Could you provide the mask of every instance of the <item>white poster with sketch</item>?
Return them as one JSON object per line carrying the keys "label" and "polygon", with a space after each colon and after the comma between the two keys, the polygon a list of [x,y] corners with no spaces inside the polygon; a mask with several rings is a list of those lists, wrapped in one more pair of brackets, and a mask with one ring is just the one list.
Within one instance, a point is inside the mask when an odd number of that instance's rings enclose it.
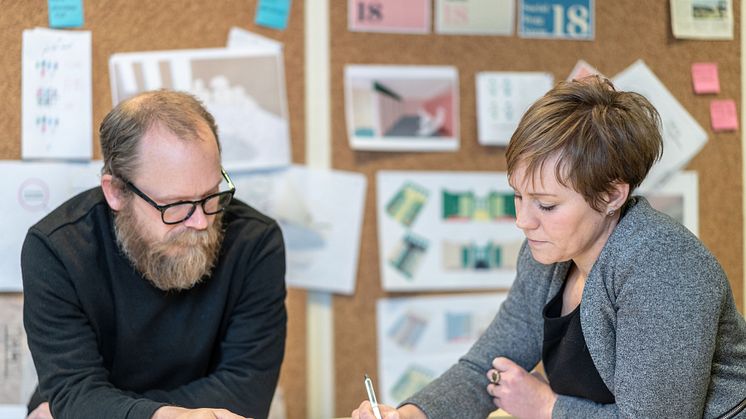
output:
{"label": "white poster with sketch", "polygon": [[288,285],[292,287],[339,293],[350,295],[354,293],[356,279],[366,184],[365,175],[350,172],[310,169],[300,166],[292,166],[286,170],[230,172],[231,177],[236,187],[236,197],[278,221],[285,239],[287,268],[286,279]]}
{"label": "white poster with sketch", "polygon": [[467,351],[490,324],[507,295],[506,293],[470,294],[469,295],[379,299],[377,303],[377,330],[379,381],[379,402],[395,406],[422,388],[456,362]]}
{"label": "white poster with sketch", "polygon": [[21,151],[23,159],[62,159],[89,160],[92,156],[92,89],[91,66],[91,31],[68,31],[37,28],[23,31],[22,68],[22,144]]}
{"label": "white poster with sketch", "polygon": [[481,72],[476,74],[478,140],[480,144],[487,145],[506,146],[526,110],[537,100],[553,87],[554,78],[550,73],[538,72]]}
{"label": "white poster with sketch", "polygon": [[684,167],[703,147],[707,140],[707,135],[705,131],[699,124],[678,101],[642,60],[638,61],[614,77],[613,82],[617,90],[626,91],[633,91],[643,95],[651,102],[660,114],[662,126],[663,146],[663,154],[660,160],[653,166],[644,183],[644,187],[650,189]]}
{"label": "white poster with sketch", "polygon": [[87,189],[99,185],[102,163],[98,161],[87,163],[44,163],[12,161],[0,161],[0,172],[4,174],[0,184],[0,213],[5,214],[5,228],[0,240],[0,292],[13,292],[22,290],[20,262],[21,247],[29,228],[66,200]]}
{"label": "white poster with sketch", "polygon": [[732,0],[670,0],[671,20],[671,26],[674,37],[682,39],[715,40],[734,40],[733,7]]}
{"label": "white poster with sketch", "polygon": [[202,100],[217,122],[222,149],[223,164],[228,169],[248,169],[278,167],[290,165],[290,146],[288,116],[282,50],[278,49],[217,48],[206,49],[119,53],[111,56],[109,62],[112,97],[114,104],[143,91],[165,88],[190,92]]}
{"label": "white poster with sketch", "polygon": [[456,67],[416,66],[377,66],[347,65],[344,72],[345,94],[345,111],[349,144],[353,149],[379,151],[457,151],[459,144],[458,73]]}
{"label": "white poster with sketch", "polygon": [[698,173],[694,171],[683,171],[675,173],[671,176],[662,184],[656,186],[649,190],[642,188],[633,194],[639,194],[645,197],[650,203],[652,207],[668,215],[689,229],[694,235],[699,236],[699,214]]}
{"label": "white poster with sketch", "polygon": [[[36,386],[37,378],[30,352],[27,345],[27,341],[23,323],[23,296],[19,294],[2,294],[0,298],[0,355],[1,359],[0,368],[0,418],[7,419],[16,417],[25,419],[26,405]],[[23,416],[10,416],[9,412],[15,412],[19,407],[23,407]]]}
{"label": "white poster with sketch", "polygon": [[515,225],[514,193],[508,184],[507,174],[503,172],[436,172],[378,171],[377,176],[377,216],[380,269],[384,291],[395,291],[483,289],[509,288],[514,278],[517,255],[525,236]]}

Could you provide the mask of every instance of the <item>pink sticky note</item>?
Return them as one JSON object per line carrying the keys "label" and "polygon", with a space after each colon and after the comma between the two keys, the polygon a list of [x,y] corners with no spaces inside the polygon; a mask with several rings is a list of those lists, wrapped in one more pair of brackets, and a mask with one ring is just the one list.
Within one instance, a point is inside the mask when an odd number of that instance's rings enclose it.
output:
{"label": "pink sticky note", "polygon": [[351,31],[403,33],[430,33],[431,0],[348,0],[348,24]]}
{"label": "pink sticky note", "polygon": [[699,94],[716,93],[720,93],[720,88],[717,64],[715,63],[694,63],[692,66],[692,77],[695,93]]}
{"label": "pink sticky note", "polygon": [[734,131],[738,130],[738,120],[735,101],[730,99],[726,100],[712,100],[710,104],[710,112],[712,128],[715,132],[728,131]]}

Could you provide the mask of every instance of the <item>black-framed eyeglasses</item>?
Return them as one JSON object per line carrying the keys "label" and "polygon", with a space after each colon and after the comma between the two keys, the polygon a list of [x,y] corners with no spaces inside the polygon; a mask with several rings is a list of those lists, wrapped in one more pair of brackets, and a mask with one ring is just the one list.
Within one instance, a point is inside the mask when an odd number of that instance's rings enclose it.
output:
{"label": "black-framed eyeglasses", "polygon": [[235,187],[230,178],[225,170],[221,168],[221,173],[229,188],[228,190],[215,193],[196,201],[180,201],[163,205],[158,204],[128,180],[123,179],[127,187],[149,204],[155,208],[160,212],[163,223],[170,225],[177,224],[185,221],[191,217],[194,213],[197,205],[201,205],[203,212],[207,215],[213,215],[224,211],[231,201],[235,191]]}

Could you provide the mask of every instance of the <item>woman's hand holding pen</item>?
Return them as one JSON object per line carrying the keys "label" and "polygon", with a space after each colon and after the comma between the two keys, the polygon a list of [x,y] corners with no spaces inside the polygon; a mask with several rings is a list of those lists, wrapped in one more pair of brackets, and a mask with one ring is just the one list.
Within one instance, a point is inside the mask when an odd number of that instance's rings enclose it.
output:
{"label": "woman's hand holding pen", "polygon": [[544,377],[539,373],[530,373],[509,359],[501,356],[493,360],[493,368],[486,373],[490,383],[487,387],[487,392],[492,396],[495,406],[518,418],[530,417],[535,418],[551,418],[553,407],[557,397]]}
{"label": "woman's hand holding pen", "polygon": [[[380,404],[378,405],[383,419],[427,419],[424,413],[414,405],[405,405],[397,409],[390,406]],[[375,417],[370,402],[366,400],[356,409],[351,413],[351,419],[374,419]]]}

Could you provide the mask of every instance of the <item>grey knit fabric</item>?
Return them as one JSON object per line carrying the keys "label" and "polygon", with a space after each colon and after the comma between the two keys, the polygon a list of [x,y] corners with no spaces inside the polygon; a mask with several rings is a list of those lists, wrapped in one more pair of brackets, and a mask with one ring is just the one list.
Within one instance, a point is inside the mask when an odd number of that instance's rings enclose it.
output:
{"label": "grey knit fabric", "polygon": [[[716,418],[746,397],[746,323],[736,308],[731,288],[719,263],[695,236],[675,221],[653,209],[645,199],[634,198],[600,254],[587,279],[581,303],[581,325],[592,358],[601,377],[615,396],[617,404],[601,405],[582,398],[560,396],[552,411],[555,418]],[[431,418],[484,418],[495,408],[486,390],[486,373],[495,357],[506,356],[529,371],[540,361],[543,336],[542,307],[558,292],[572,262],[543,265],[535,261],[525,243],[519,256],[516,280],[493,322],[468,353],[439,378],[405,402],[417,405]]]}

